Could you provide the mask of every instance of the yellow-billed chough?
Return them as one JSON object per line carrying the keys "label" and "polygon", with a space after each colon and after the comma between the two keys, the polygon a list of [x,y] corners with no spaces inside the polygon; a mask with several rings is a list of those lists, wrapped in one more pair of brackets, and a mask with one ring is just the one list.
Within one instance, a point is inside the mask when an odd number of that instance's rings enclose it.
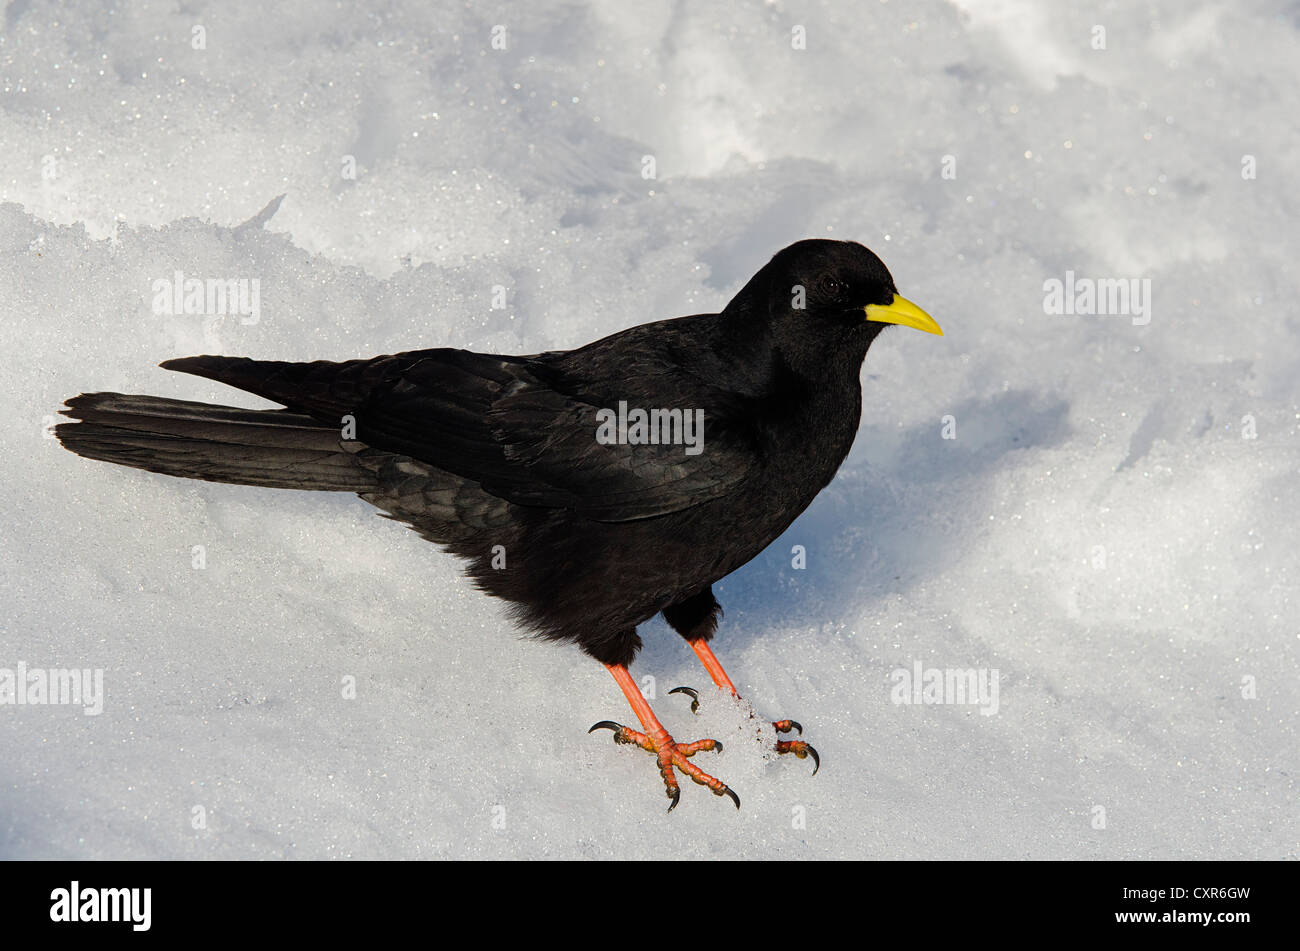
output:
{"label": "yellow-billed chough", "polygon": [[[807,239],[783,249],[719,312],[658,321],[620,332],[575,350],[514,357],[435,348],[353,361],[293,363],[211,355],[169,360],[161,366],[219,381],[282,404],[285,409],[253,410],[145,396],[97,393],[70,398],[57,434],[65,447],[83,456],[181,477],[250,485],[354,493],[467,561],[467,571],[482,590],[510,602],[519,625],[544,637],[574,642],[613,673],[645,732],[603,720],[619,740],[655,753],[673,808],[680,794],[674,769],[740,804],[735,792],[688,761],[694,752],[719,748],[714,739],[679,745],[663,728],[626,670],[642,644],[636,627],[660,613],[690,644],[720,689],[736,690],[709,647],[720,609],[710,586],[757,555],[784,531],[833,477],[854,441],[861,410],[860,368],[871,343],[888,323],[942,334],[934,319],[900,295],[880,258],[858,243]],[[781,740],[778,751],[818,759],[808,743]],[[784,719],[775,723],[778,734],[802,727]]]}

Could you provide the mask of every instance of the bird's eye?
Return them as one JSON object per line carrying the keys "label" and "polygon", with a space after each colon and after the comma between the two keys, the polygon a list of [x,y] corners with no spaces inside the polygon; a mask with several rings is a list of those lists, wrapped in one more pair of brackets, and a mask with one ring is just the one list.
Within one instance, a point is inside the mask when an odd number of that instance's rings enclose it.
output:
{"label": "bird's eye", "polygon": [[820,292],[820,296],[827,300],[837,301],[841,300],[844,296],[846,288],[843,282],[833,277],[823,277],[819,282],[818,288]]}

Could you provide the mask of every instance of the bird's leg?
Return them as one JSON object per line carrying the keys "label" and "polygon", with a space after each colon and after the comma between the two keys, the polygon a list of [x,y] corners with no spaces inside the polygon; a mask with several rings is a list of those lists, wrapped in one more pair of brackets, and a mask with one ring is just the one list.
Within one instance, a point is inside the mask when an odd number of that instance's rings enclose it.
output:
{"label": "bird's leg", "polygon": [[688,762],[688,758],[702,750],[722,751],[722,744],[710,738],[684,744],[675,742],[659,721],[624,665],[606,665],[622,690],[645,732],[641,732],[611,721],[602,721],[594,725],[589,732],[604,728],[613,730],[615,743],[633,743],[656,755],[668,796],[672,801],[669,807],[670,813],[676,806],[680,797],[680,790],[674,770],[680,770],[698,784],[706,786],[717,796],[730,796],[738,809],[741,804],[736,793],[720,781]]}
{"label": "bird's leg", "polygon": [[695,653],[719,689],[726,689],[734,696],[738,696],[738,692],[726,673],[723,667],[710,648],[707,640],[701,639],[688,642]]}
{"label": "bird's leg", "polygon": [[[688,642],[717,687],[729,691],[733,697],[739,697],[738,692],[706,640],[699,639]],[[820,767],[820,760],[817,751],[809,744],[800,740],[794,741],[778,740],[775,747],[779,754],[792,754],[801,760],[811,756],[815,762],[814,776]],[[802,736],[802,726],[797,721],[785,719],[772,722],[773,726],[779,735],[796,729]],[[688,688],[675,688],[673,692],[694,693]],[[692,710],[696,709],[699,701],[693,697]]]}

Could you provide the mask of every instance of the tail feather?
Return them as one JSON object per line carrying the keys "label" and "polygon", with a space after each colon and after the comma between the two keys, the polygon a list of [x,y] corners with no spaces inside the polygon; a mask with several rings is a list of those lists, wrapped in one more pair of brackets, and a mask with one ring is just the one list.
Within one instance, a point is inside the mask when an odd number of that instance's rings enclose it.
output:
{"label": "tail feather", "polygon": [[79,422],[58,424],[55,431],[63,446],[81,456],[175,476],[218,482],[282,488],[360,492],[375,489],[376,476],[343,445],[338,428],[289,410],[253,410],[164,398],[96,392],[71,398],[62,413]]}

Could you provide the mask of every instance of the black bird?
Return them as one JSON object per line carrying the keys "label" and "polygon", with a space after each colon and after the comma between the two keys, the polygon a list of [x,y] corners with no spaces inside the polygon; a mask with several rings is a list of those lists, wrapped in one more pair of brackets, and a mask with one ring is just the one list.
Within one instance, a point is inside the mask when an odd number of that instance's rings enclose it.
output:
{"label": "black bird", "polygon": [[[57,435],[66,448],[87,457],[180,477],[258,486],[352,492],[468,562],[466,569],[481,590],[508,601],[520,627],[547,638],[572,641],[613,673],[645,732],[603,720],[617,740],[654,752],[674,808],[680,795],[675,769],[740,805],[735,793],[686,758],[721,746],[712,739],[678,745],[661,725],[627,670],[642,643],[636,628],[659,613],[691,645],[719,689],[736,690],[709,647],[720,608],[710,586],[754,557],[783,532],[834,476],[853,443],[861,414],[860,368],[870,345],[888,323],[943,334],[934,319],[897,293],[892,276],[874,252],[854,242],[805,239],[782,250],[750,280],[721,312],[656,321],[617,333],[574,350],[512,357],[439,348],[340,362],[295,363],[209,355],[170,360],[160,366],[212,379],[282,404],[284,409],[254,410],[146,396],[94,392],[69,399]],[[782,740],[777,751],[820,760],[807,742]],[[778,734],[803,729],[792,720],[776,721]]]}

